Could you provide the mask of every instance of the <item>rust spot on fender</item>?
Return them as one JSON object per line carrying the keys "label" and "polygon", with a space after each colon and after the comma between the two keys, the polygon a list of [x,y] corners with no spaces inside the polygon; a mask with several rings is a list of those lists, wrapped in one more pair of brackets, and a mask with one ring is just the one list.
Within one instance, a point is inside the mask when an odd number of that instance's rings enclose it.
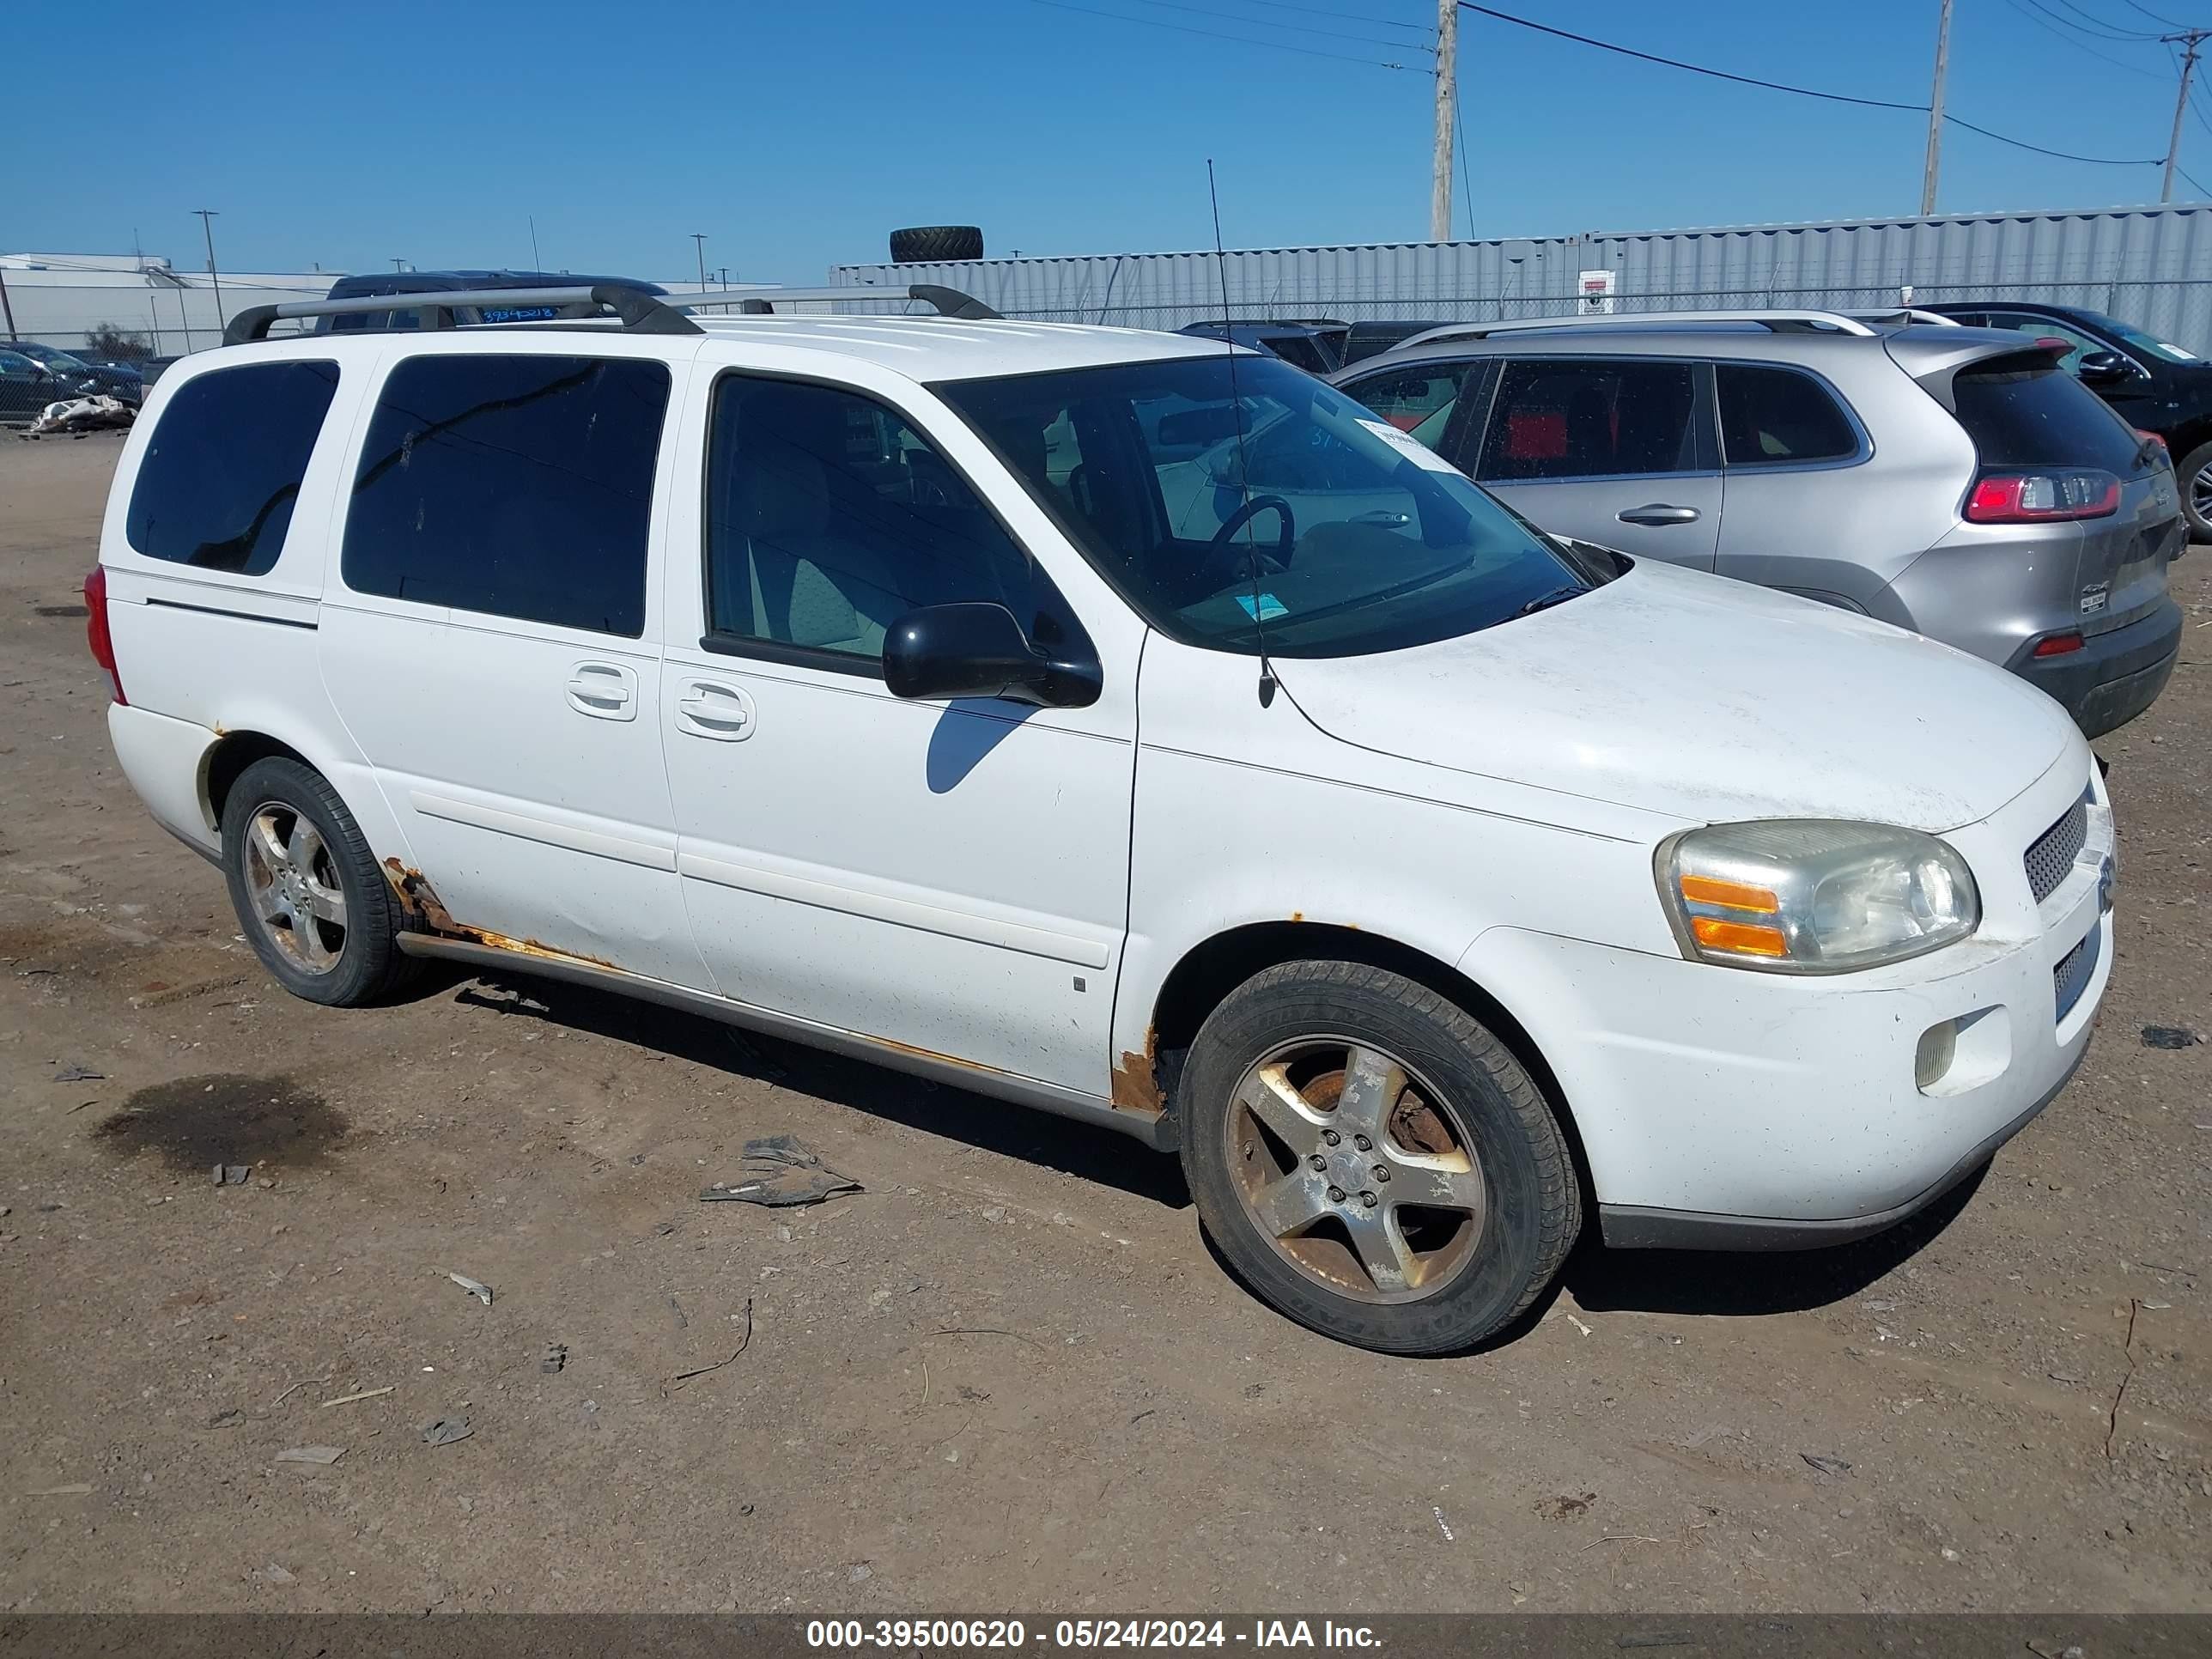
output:
{"label": "rust spot on fender", "polygon": [[533,939],[520,939],[459,923],[453,918],[419,871],[406,867],[395,857],[385,860],[384,870],[404,911],[428,932],[527,957],[582,964],[619,972],[615,964],[605,959],[554,947]]}
{"label": "rust spot on fender", "polygon": [[1148,1028],[1143,1052],[1125,1052],[1111,1073],[1110,1101],[1115,1109],[1158,1118],[1165,1106],[1158,1077],[1157,1060],[1158,1034],[1155,1028]]}
{"label": "rust spot on fender", "polygon": [[1289,920],[1294,923],[1304,921],[1304,912],[1295,910],[1290,914]]}

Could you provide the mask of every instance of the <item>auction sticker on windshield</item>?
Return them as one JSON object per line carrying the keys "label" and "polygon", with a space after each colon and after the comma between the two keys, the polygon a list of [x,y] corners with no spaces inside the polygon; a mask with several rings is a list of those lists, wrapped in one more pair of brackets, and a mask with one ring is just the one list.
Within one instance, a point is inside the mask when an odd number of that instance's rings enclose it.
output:
{"label": "auction sticker on windshield", "polygon": [[1418,441],[1384,422],[1362,419],[1359,424],[1425,470],[1460,477],[1458,469]]}

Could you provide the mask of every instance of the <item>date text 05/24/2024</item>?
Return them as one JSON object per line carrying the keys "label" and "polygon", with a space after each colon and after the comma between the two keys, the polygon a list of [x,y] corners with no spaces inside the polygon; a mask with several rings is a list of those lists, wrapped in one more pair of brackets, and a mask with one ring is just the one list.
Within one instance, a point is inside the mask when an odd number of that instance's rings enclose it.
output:
{"label": "date text 05/24/2024", "polygon": [[805,1630],[808,1647],[823,1649],[1018,1649],[1035,1644],[1062,1649],[1225,1648],[1233,1644],[1255,1648],[1369,1648],[1381,1646],[1381,1638],[1367,1626],[1324,1620],[1255,1619],[1241,1628],[1222,1619],[1062,1619],[1033,1626],[1016,1619],[940,1619],[810,1620]]}

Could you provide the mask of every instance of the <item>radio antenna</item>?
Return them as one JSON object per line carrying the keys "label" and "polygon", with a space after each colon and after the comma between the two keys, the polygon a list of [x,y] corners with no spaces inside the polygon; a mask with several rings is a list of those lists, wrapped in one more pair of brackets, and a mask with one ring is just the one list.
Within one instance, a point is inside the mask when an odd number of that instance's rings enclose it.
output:
{"label": "radio antenna", "polygon": [[1213,160],[1209,157],[1206,163],[1222,306],[1222,317],[1231,408],[1237,444],[1239,495],[1251,591],[1251,611],[1261,665],[1257,690],[1261,707],[1270,707],[1279,687],[1267,647],[1263,596],[1252,514],[1249,511],[1252,499],[1246,450],[1245,420],[1237,384],[1237,351],[1233,337],[1230,302]]}

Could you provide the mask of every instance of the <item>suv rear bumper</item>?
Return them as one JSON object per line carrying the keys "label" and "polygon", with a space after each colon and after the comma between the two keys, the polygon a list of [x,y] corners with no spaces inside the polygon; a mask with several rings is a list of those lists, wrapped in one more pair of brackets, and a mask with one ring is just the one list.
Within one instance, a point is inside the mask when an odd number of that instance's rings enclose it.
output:
{"label": "suv rear bumper", "polygon": [[2088,636],[2082,650],[2039,659],[2024,653],[2009,665],[2013,672],[2061,702],[2087,737],[2095,737],[2114,729],[2148,709],[2161,692],[2175,665],[2183,618],[2179,607],[2169,596],[2149,615],[2117,629]]}

